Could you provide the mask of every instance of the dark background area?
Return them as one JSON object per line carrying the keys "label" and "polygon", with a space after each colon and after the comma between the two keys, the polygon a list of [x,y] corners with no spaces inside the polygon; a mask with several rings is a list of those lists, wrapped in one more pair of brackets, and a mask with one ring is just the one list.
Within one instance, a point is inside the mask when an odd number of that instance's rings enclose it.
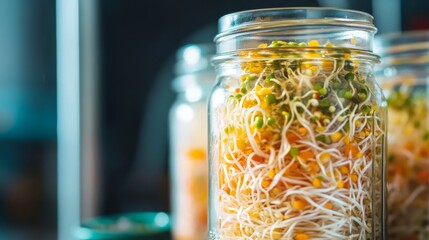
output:
{"label": "dark background area", "polygon": [[[112,152],[102,160],[109,169],[104,176],[105,190],[110,196],[104,198],[103,210],[108,213],[133,210],[134,205],[139,209],[147,208],[168,211],[168,186],[167,175],[168,171],[167,160],[168,156],[167,117],[168,109],[175,97],[170,85],[174,75],[173,70],[176,50],[185,44],[211,42],[216,33],[218,17],[228,13],[248,9],[267,7],[296,6],[296,0],[281,4],[277,1],[197,1],[162,2],[122,1],[108,0],[101,3],[100,7],[102,50],[102,112],[104,121],[102,126],[103,142],[102,146]],[[151,166],[162,168],[162,176],[151,176]],[[317,1],[299,1],[304,6],[318,6]],[[142,186],[147,190],[142,192]]]}
{"label": "dark background area", "polygon": [[[99,0],[97,9],[99,25],[98,29],[100,74],[100,120],[99,127],[100,131],[102,193],[99,213],[103,215],[146,210],[169,211],[168,178],[168,135],[167,114],[175,96],[170,86],[174,73],[175,51],[184,44],[213,41],[218,18],[227,13],[250,9],[273,7],[335,5],[342,1],[308,1],[304,0],[276,1],[237,0],[199,1],[195,0],[181,1]],[[56,239],[57,218],[56,107],[56,31],[55,0],[0,0],[0,239]],[[429,2],[425,0],[401,1],[402,30],[429,29]],[[373,13],[372,1],[343,1],[352,9]]]}
{"label": "dark background area", "polygon": [[30,239],[29,236],[54,236],[56,223],[56,189],[57,185],[56,160],[56,96],[55,5],[55,0],[39,0],[35,1],[19,0],[14,1],[0,0],[0,7],[0,177],[0,239]]}

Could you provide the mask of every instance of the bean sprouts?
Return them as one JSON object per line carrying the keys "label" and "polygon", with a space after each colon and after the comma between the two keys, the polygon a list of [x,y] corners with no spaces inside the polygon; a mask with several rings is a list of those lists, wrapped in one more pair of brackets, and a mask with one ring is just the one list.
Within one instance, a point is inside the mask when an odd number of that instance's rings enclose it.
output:
{"label": "bean sprouts", "polygon": [[[229,76],[224,81],[227,100],[215,110],[219,116],[213,124],[223,130],[213,148],[217,149],[212,157],[218,156],[213,173],[217,180],[214,196],[217,225],[216,239],[372,239],[381,227],[375,223],[381,216],[381,176],[382,140],[384,135],[383,120],[379,117],[377,103],[373,96],[372,77],[365,62],[359,62],[346,53],[336,57],[325,56],[326,47],[296,56],[284,54],[279,50],[271,48],[274,43],[261,45],[259,49],[246,52],[241,63],[242,72],[236,77]],[[331,47],[330,51],[338,51]]]}
{"label": "bean sprouts", "polygon": [[389,104],[389,121],[388,125],[389,135],[389,157],[388,188],[389,196],[388,200],[389,208],[389,239],[429,239],[429,233],[429,154],[429,127],[427,124],[427,118],[428,112],[426,89],[411,88],[405,84],[401,88],[391,89],[390,95],[388,100]]}

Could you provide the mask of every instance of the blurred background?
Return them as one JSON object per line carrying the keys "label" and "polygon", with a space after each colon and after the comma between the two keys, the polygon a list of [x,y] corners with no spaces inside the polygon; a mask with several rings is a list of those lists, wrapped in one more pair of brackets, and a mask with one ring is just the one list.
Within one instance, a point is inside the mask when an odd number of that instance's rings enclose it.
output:
{"label": "blurred background", "polygon": [[136,211],[162,211],[169,212],[168,111],[175,98],[171,85],[173,79],[177,49],[185,44],[211,42],[217,31],[217,19],[226,13],[257,8],[301,6],[331,6],[360,10],[373,14],[380,33],[429,29],[429,4],[427,0],[376,0],[370,1],[324,0],[254,1],[238,0],[196,1],[81,0],[0,0],[0,239],[65,239],[57,230],[70,223],[67,214],[82,218]]}

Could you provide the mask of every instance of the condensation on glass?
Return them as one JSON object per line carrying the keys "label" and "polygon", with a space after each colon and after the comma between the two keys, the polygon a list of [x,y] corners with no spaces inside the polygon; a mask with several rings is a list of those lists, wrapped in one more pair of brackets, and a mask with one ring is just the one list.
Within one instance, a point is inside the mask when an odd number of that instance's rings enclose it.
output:
{"label": "condensation on glass", "polygon": [[372,52],[373,37],[376,31],[372,16],[362,12],[325,8],[284,8],[247,11],[229,14],[219,20],[220,31],[216,38],[217,54],[213,61],[217,75],[217,82],[210,99],[209,108],[209,169],[210,174],[209,209],[209,239],[384,239],[385,203],[384,167],[386,104],[381,90],[373,78],[373,68],[380,60]]}
{"label": "condensation on glass", "polygon": [[177,55],[176,73],[177,77],[173,83],[174,90],[178,93],[177,98],[170,111],[170,123],[171,155],[170,160],[171,172],[173,228],[173,238],[179,240],[198,240],[205,239],[207,235],[207,214],[208,180],[207,141],[208,137],[207,116],[207,99],[215,79],[215,74],[209,59],[215,54],[215,44],[203,44],[201,45],[188,45],[181,48]]}
{"label": "condensation on glass", "polygon": [[429,31],[424,32],[410,32],[385,35],[378,38],[376,42],[376,50],[382,57],[382,62],[377,72],[377,77],[387,97],[388,105],[388,153],[387,157],[388,163],[387,179],[388,197],[388,239],[396,240],[409,239],[423,240],[429,238],[429,122],[428,113],[429,51]]}

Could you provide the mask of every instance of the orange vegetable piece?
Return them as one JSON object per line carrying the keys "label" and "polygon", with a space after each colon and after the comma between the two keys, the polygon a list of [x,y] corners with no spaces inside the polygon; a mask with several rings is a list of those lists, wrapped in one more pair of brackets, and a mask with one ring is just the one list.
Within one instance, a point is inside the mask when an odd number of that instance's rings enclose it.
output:
{"label": "orange vegetable piece", "polygon": [[304,151],[299,153],[299,158],[300,156],[303,160],[307,160],[311,159],[315,157],[314,153],[311,151]]}
{"label": "orange vegetable piece", "polygon": [[331,155],[329,153],[325,152],[326,153],[321,154],[320,159],[322,162],[327,162],[331,160]]}
{"label": "orange vegetable piece", "polygon": [[300,140],[300,137],[297,135],[293,133],[286,133],[286,137],[288,140],[288,141],[292,143],[298,141],[296,140]]}
{"label": "orange vegetable piece", "polygon": [[334,63],[333,61],[328,60],[324,60],[322,63],[322,67],[325,68],[329,69],[333,69]]}
{"label": "orange vegetable piece", "polygon": [[256,155],[255,155],[251,158],[254,160],[259,162],[263,162],[264,160],[264,158],[260,156]]}
{"label": "orange vegetable piece", "polygon": [[251,216],[254,218],[259,218],[260,216],[259,212],[251,212],[250,215]]}
{"label": "orange vegetable piece", "polygon": [[253,189],[247,188],[243,190],[242,193],[247,195],[248,194],[249,194],[253,191],[251,190]]}
{"label": "orange vegetable piece", "polygon": [[340,172],[343,174],[348,174],[349,172],[349,168],[346,166],[341,166],[340,168]]}
{"label": "orange vegetable piece", "polygon": [[[260,65],[255,65],[249,69],[250,72],[255,74],[259,74],[263,69],[264,67]],[[252,56],[255,57],[257,56]]]}
{"label": "orange vegetable piece", "polygon": [[302,127],[300,127],[298,131],[302,134],[304,135],[307,134],[308,130],[306,128]]}
{"label": "orange vegetable piece", "polygon": [[319,172],[320,170],[320,169],[319,165],[315,162],[311,162],[308,164],[310,172],[315,173]]}
{"label": "orange vegetable piece", "polygon": [[426,149],[420,149],[419,153],[420,157],[427,157],[429,154],[428,150]]}
{"label": "orange vegetable piece", "polygon": [[389,166],[389,173],[395,175],[405,175],[405,170],[404,172],[405,167],[398,163],[398,164],[391,163]]}
{"label": "orange vegetable piece", "polygon": [[206,158],[206,153],[205,149],[197,148],[193,149],[190,149],[188,152],[188,157],[192,160],[205,160]]}
{"label": "orange vegetable piece", "polygon": [[312,183],[314,187],[319,188],[322,186],[322,183],[320,179],[316,178],[314,179],[313,179]]}
{"label": "orange vegetable piece", "polygon": [[274,187],[272,191],[273,193],[273,194],[277,195],[281,193],[282,190],[278,187]]}
{"label": "orange vegetable piece", "polygon": [[295,202],[294,200],[292,204],[293,206],[293,207],[299,210],[304,210],[305,208],[308,204],[305,200],[295,200]]}
{"label": "orange vegetable piece", "polygon": [[404,145],[404,146],[407,150],[412,151],[414,146],[414,145],[411,141],[407,141]]}
{"label": "orange vegetable piece", "polygon": [[237,140],[237,146],[240,150],[244,150],[246,146],[246,143],[242,140]]}
{"label": "orange vegetable piece", "polygon": [[309,46],[314,47],[318,47],[319,46],[319,42],[316,40],[310,40],[308,43]]}
{"label": "orange vegetable piece", "polygon": [[331,202],[327,202],[324,206],[326,208],[331,210],[332,208],[333,210],[333,204]]}
{"label": "orange vegetable piece", "polygon": [[273,178],[274,178],[275,174],[276,176],[276,171],[274,170],[269,170],[268,173],[268,177]]}
{"label": "orange vegetable piece", "polygon": [[270,185],[272,181],[270,180],[265,180],[262,182],[262,186],[265,188],[268,188]]}
{"label": "orange vegetable piece", "polygon": [[429,175],[428,171],[424,170],[420,170],[417,175],[417,177],[418,181],[422,184],[427,184],[429,181]]}
{"label": "orange vegetable piece", "polygon": [[346,144],[345,147],[344,153],[347,157],[351,155],[353,157],[359,156],[358,155],[359,151],[357,147],[355,145],[351,144]]}
{"label": "orange vegetable piece", "polygon": [[289,175],[289,174],[293,172],[299,167],[299,163],[297,162],[293,162],[295,163],[292,163],[290,167],[284,172],[283,176],[285,176],[285,177]]}
{"label": "orange vegetable piece", "polygon": [[309,235],[302,233],[300,233],[295,236],[295,240],[306,240],[310,239]]}
{"label": "orange vegetable piece", "polygon": [[245,108],[249,108],[255,105],[256,104],[252,101],[254,100],[250,100],[246,99],[245,101],[244,99],[243,106]]}

